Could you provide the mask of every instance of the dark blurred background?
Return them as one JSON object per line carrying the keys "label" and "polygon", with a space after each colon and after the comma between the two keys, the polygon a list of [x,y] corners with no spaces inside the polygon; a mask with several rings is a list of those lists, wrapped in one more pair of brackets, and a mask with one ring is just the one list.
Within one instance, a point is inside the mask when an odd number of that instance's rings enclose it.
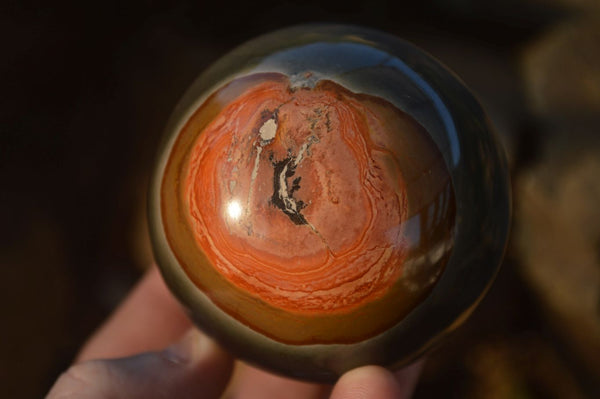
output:
{"label": "dark blurred background", "polygon": [[410,1],[372,0],[356,3],[345,1],[214,1],[42,2],[5,0],[0,7],[0,300],[2,312],[0,336],[0,377],[3,398],[42,398],[58,374],[69,365],[81,344],[112,310],[152,260],[145,218],[145,193],[159,136],[175,103],[195,77],[214,60],[243,41],[273,29],[304,22],[341,22],[370,26],[399,35],[424,48],[456,71],[480,98],[495,125],[508,154],[513,180],[514,216],[512,237],[504,265],[488,296],[463,327],[430,356],[415,397],[500,398],[563,398],[600,397],[600,19],[599,0],[515,0],[493,1],[463,0]]}

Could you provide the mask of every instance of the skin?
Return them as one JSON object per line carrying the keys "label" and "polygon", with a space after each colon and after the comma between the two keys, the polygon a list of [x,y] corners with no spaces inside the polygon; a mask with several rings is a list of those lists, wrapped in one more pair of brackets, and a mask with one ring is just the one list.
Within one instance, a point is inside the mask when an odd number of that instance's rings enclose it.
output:
{"label": "skin", "polygon": [[341,377],[333,387],[296,381],[271,374],[235,361],[212,340],[193,327],[166,287],[157,270],[153,268],[146,274],[116,311],[86,343],[72,366],[60,376],[48,394],[47,399],[81,398],[85,399],[108,398],[221,398],[228,399],[277,398],[284,392],[286,398],[378,399],[410,397],[414,389],[422,364],[417,363],[395,373],[377,366],[366,366],[352,370]]}

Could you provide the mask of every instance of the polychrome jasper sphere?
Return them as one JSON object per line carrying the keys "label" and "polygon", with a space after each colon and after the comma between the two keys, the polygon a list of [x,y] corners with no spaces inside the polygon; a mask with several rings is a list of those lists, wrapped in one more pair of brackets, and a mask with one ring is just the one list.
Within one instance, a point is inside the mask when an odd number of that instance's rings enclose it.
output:
{"label": "polychrome jasper sphere", "polygon": [[252,40],[222,58],[198,78],[175,111],[162,146],[150,195],[151,233],[158,263],[169,287],[189,311],[195,322],[235,355],[268,370],[307,380],[333,381],[344,372],[359,365],[376,364],[394,368],[411,362],[464,320],[484,294],[495,274],[505,246],[510,212],[506,165],[482,109],[460,81],[432,58],[406,42],[380,32],[351,26],[326,25],[289,28]]}

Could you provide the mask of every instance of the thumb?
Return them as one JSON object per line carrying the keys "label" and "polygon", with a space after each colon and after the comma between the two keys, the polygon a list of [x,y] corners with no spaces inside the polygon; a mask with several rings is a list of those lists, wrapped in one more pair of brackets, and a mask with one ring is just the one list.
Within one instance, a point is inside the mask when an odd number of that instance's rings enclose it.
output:
{"label": "thumb", "polygon": [[113,398],[195,398],[209,399],[219,397],[228,382],[232,368],[232,359],[211,340],[193,328],[179,341],[161,352],[149,352],[125,358],[106,360],[93,360],[73,365],[59,378],[48,394],[47,399],[57,399],[80,398],[86,399]]}

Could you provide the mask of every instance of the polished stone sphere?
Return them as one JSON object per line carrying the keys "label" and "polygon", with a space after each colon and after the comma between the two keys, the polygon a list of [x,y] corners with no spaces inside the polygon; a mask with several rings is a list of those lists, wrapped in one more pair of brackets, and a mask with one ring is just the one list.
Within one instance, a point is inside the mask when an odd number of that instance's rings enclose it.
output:
{"label": "polished stone sphere", "polygon": [[484,295],[495,275],[505,247],[510,213],[507,167],[484,113],[464,84],[431,57],[406,42],[381,32],[350,26],[318,25],[284,29],[247,42],[219,60],[195,81],[171,117],[160,152],[150,194],[151,232],[156,258],[166,282],[198,325],[239,358],[271,371],[312,381],[332,381],[351,368],[368,364],[397,368],[414,360],[462,322]]}

